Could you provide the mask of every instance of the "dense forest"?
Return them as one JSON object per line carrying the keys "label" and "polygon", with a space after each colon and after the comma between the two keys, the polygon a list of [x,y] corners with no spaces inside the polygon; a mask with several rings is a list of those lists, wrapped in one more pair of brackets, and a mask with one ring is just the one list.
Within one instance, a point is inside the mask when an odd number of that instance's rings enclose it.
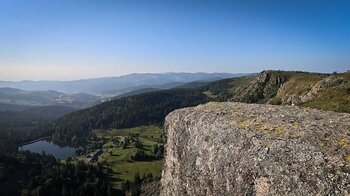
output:
{"label": "dense forest", "polygon": [[65,116],[54,122],[48,125],[45,129],[52,131],[54,140],[59,141],[69,141],[78,142],[86,139],[92,129],[120,128],[133,127],[141,125],[160,124],[163,122],[165,116],[172,111],[179,108],[193,106],[207,102],[207,98],[200,90],[188,89],[173,89],[171,90],[167,90],[147,93],[126,97],[103,103],[91,108],[78,111]]}
{"label": "dense forest", "polygon": [[88,165],[83,162],[71,163],[67,160],[65,163],[59,162],[51,155],[46,155],[34,154],[27,151],[10,156],[0,153],[0,187],[2,195],[43,196],[49,195],[53,196],[60,195],[64,196],[77,195],[85,196],[106,195],[112,195],[112,191],[107,182],[107,174],[104,168],[100,164]]}
{"label": "dense forest", "polygon": [[[15,144],[19,144],[42,137],[51,135],[51,133],[44,129],[39,128],[58,118],[75,110],[69,107],[61,106],[42,106],[40,107],[35,107],[21,111],[0,111],[0,151],[4,150],[5,151],[9,150]],[[12,145],[7,144],[12,142]]]}

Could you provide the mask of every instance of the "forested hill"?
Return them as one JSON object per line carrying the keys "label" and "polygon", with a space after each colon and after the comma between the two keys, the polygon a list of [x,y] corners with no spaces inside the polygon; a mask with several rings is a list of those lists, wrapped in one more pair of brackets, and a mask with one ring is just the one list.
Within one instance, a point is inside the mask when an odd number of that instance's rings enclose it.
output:
{"label": "forested hill", "polygon": [[277,71],[264,71],[259,74],[236,78],[226,79],[210,83],[202,87],[182,89],[175,89],[151,92],[126,97],[103,103],[91,108],[78,111],[68,115],[49,125],[46,129],[53,132],[53,137],[55,140],[68,141],[76,141],[86,139],[92,129],[121,128],[152,124],[159,124],[163,122],[165,116],[172,111],[176,109],[196,105],[210,101],[228,101],[282,105],[296,105],[304,107],[309,107],[340,112],[350,112],[350,73],[332,74],[325,74],[301,72]]}
{"label": "forested hill", "polygon": [[[35,107],[21,111],[0,111],[0,135],[7,134],[25,133],[26,136],[30,135],[34,128],[36,128],[41,125],[42,126],[53,120],[65,115],[75,110],[69,107],[61,106],[41,106],[39,107]],[[19,139],[24,139],[22,138],[16,138],[21,136],[19,135],[13,135],[14,138]]]}
{"label": "forested hill", "polygon": [[47,136],[52,133],[44,129],[40,131],[39,127],[43,126],[57,119],[62,116],[74,111],[74,109],[69,107],[61,106],[42,106],[38,107],[34,107],[21,111],[0,111],[0,152],[8,152],[17,150],[16,144],[24,143],[45,136]]}
{"label": "forested hill", "polygon": [[78,111],[71,113],[48,125],[45,129],[53,132],[52,136],[54,140],[58,141],[71,142],[69,141],[79,142],[85,140],[92,129],[120,128],[151,124],[161,124],[167,114],[176,109],[186,107],[193,106],[207,102],[207,97],[198,89],[171,89],[173,90],[168,90],[146,93],[118,99],[100,104],[91,108]]}

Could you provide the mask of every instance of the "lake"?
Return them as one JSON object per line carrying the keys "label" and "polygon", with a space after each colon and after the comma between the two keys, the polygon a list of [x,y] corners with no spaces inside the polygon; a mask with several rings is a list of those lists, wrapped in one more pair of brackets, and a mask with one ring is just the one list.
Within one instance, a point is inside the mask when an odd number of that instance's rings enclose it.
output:
{"label": "lake", "polygon": [[49,140],[39,140],[39,141],[21,146],[18,149],[19,151],[24,150],[24,151],[28,150],[31,152],[42,154],[43,151],[47,154],[53,155],[56,159],[61,159],[61,160],[65,159],[69,157],[74,157],[75,155],[75,153],[78,148],[71,147],[67,146],[64,147],[60,146]]}

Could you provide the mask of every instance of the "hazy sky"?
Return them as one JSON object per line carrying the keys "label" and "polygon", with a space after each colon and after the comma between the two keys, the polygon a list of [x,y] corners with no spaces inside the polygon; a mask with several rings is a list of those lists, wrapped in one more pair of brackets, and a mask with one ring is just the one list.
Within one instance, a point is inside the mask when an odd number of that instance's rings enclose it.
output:
{"label": "hazy sky", "polygon": [[114,76],[135,72],[256,72],[266,69],[302,70],[320,72],[344,71],[350,69],[350,0],[257,0],[227,1],[183,0],[136,1],[130,0],[120,1],[112,0],[0,0],[0,80],[49,79],[72,79],[107,76]]}

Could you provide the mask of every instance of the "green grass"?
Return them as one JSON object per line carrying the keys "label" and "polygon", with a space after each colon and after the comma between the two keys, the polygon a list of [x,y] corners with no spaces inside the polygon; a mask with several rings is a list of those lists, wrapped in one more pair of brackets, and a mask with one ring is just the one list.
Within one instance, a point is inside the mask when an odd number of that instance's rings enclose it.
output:
{"label": "green grass", "polygon": [[349,93],[346,89],[338,88],[331,88],[323,91],[314,99],[301,105],[301,106],[306,107],[314,108],[329,111],[343,112],[350,113],[350,91]]}
{"label": "green grass", "polygon": [[295,74],[297,73],[292,73],[290,74],[289,75],[290,79],[284,84],[284,86],[283,90],[278,93],[277,96],[279,98],[284,98],[288,97],[292,95],[296,95],[299,96],[305,94],[310,91],[313,85],[324,78],[324,76],[320,75],[314,75],[306,73],[301,73]]}
{"label": "green grass", "polygon": [[303,104],[301,104],[301,106],[306,107],[316,108],[318,109],[330,111],[343,112],[350,113],[350,73],[344,73],[337,76],[340,80],[342,82],[331,87],[329,87],[321,91],[315,98],[310,101]]}
{"label": "green grass", "polygon": [[[112,151],[112,155],[111,156],[108,152],[104,152],[101,157],[109,163],[109,165],[112,165],[117,164],[121,162],[125,162],[132,161],[131,156],[135,154],[137,150],[136,149],[131,147],[127,147],[126,149],[123,149],[120,147],[116,148],[115,147]],[[107,149],[104,149],[104,151],[107,151]]]}
{"label": "green grass", "polygon": [[124,179],[128,180],[132,180],[137,171],[139,171],[141,175],[149,173],[151,173],[155,176],[156,176],[160,177],[162,169],[161,169],[164,163],[164,160],[158,160],[160,161],[146,162],[141,162],[123,163],[119,164],[118,167],[113,168],[113,172],[116,173],[118,173],[121,178]]}
{"label": "green grass", "polygon": [[125,149],[119,147],[112,142],[113,138],[115,141],[116,139],[128,136],[130,134],[139,134],[139,138],[143,146],[143,149],[147,155],[152,155],[153,144],[161,145],[165,145],[160,142],[163,131],[161,127],[150,125],[124,129],[98,130],[94,130],[96,136],[100,139],[104,138],[105,142],[103,146],[103,153],[99,158],[99,162],[105,162],[110,167],[112,171],[110,175],[110,182],[114,189],[121,189],[121,183],[127,180],[132,181],[136,172],[139,172],[141,176],[145,173],[150,173],[154,176],[160,177],[162,168],[164,163],[164,160],[144,161],[133,161],[131,157],[136,153],[137,149],[133,146],[129,146]]}
{"label": "green grass", "polygon": [[152,141],[157,142],[157,139],[160,138],[161,135],[163,131],[161,130],[163,129],[158,126],[151,125],[149,126],[143,126],[131,128],[123,129],[102,130],[95,130],[96,135],[99,137],[107,137],[124,136],[128,136],[129,133],[138,134],[140,134],[140,138],[144,138],[144,139]]}

